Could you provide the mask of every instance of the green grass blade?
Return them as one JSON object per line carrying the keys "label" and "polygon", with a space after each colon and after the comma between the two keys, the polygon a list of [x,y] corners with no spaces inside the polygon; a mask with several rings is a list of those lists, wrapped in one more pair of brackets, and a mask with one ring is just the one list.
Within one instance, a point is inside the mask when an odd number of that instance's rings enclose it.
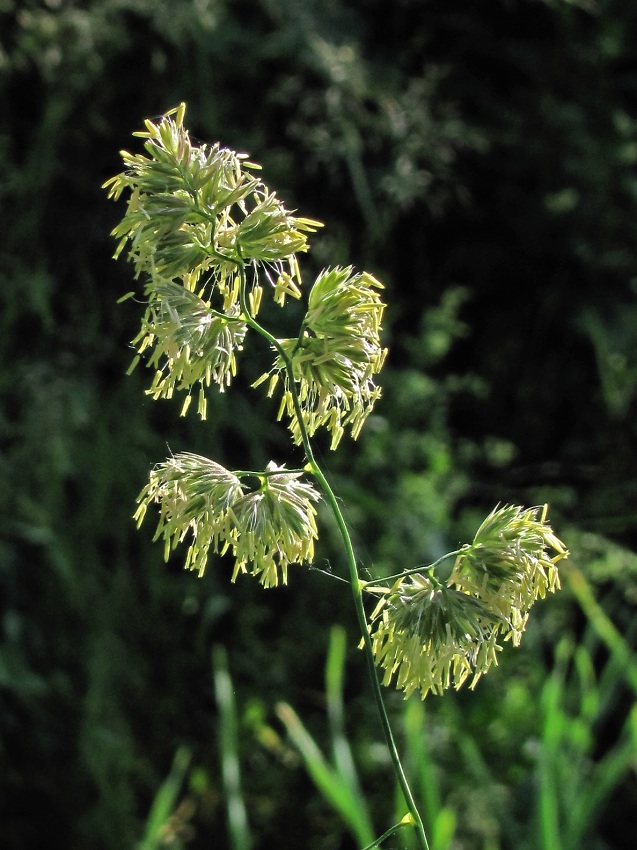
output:
{"label": "green grass blade", "polygon": [[233,850],[250,850],[252,844],[247,815],[241,791],[236,708],[231,679],[228,671],[227,656],[224,648],[218,645],[213,651],[214,690],[219,711],[219,733],[221,757],[222,778],[226,801],[229,836]]}
{"label": "green grass blade", "polygon": [[138,850],[156,850],[160,847],[164,827],[175,809],[178,797],[191,760],[191,753],[186,747],[180,747],[175,754],[169,775],[161,785],[154,799],[146,824],[144,836],[141,842],[138,846]]}
{"label": "green grass blade", "polygon": [[346,650],[346,632],[341,626],[333,626],[330,632],[330,640],[325,672],[327,708],[335,767],[343,782],[349,786],[352,797],[356,799],[359,812],[358,817],[361,824],[365,824],[364,831],[373,836],[374,832],[366,801],[363,794],[348,739],[345,730],[343,693]]}
{"label": "green grass blade", "polygon": [[284,703],[278,703],[276,710],[279,718],[285,726],[290,737],[300,753],[306,768],[315,785],[324,798],[343,819],[360,845],[365,846],[374,841],[374,835],[369,824],[366,808],[362,808],[358,798],[342,775],[330,765],[292,707]]}
{"label": "green grass blade", "polygon": [[637,723],[637,706],[634,706],[625,725],[628,735],[621,741],[596,764],[584,787],[580,788],[573,806],[568,810],[568,820],[564,845],[565,850],[578,850],[585,845],[585,833],[591,830],[601,815],[605,804],[618,784],[637,761],[637,740],[635,740],[635,730]]}
{"label": "green grass blade", "polygon": [[441,803],[438,781],[435,770],[427,745],[424,703],[419,699],[410,699],[405,703],[404,722],[407,755],[406,760],[418,783],[419,797],[423,802],[425,820],[428,827],[427,831],[431,836],[431,850],[448,850],[451,846],[454,837],[456,821],[455,814]]}
{"label": "green grass blade", "polygon": [[441,804],[437,781],[426,743],[425,718],[425,708],[421,700],[411,699],[406,702],[404,713],[404,724],[406,739],[406,748],[410,767],[416,775],[420,797],[424,803],[425,817],[432,826],[441,810]]}
{"label": "green grass blade", "polygon": [[431,833],[432,835],[431,850],[451,850],[453,845],[457,822],[457,819],[454,811],[448,807],[444,807],[439,810],[434,822]]}
{"label": "green grass blade", "polygon": [[563,850],[561,836],[559,802],[561,798],[558,768],[561,756],[565,724],[567,720],[561,706],[561,696],[563,692],[567,666],[573,654],[572,641],[567,637],[561,641],[557,649],[556,665],[550,677],[544,685],[541,698],[543,713],[542,745],[539,763],[539,778],[540,782],[538,811],[540,839],[540,846],[545,850]]}
{"label": "green grass blade", "polygon": [[598,635],[610,651],[617,659],[623,672],[623,677],[637,695],[637,659],[622,636],[596,600],[589,584],[582,573],[574,565],[566,564],[562,571],[567,578],[569,585],[586,616]]}

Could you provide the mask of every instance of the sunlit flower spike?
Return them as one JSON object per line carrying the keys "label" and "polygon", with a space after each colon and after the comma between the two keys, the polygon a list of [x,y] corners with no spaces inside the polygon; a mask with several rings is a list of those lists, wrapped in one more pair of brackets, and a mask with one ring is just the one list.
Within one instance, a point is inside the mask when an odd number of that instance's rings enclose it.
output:
{"label": "sunlit flower spike", "polygon": [[[155,121],[146,120],[144,130],[134,134],[144,139],[145,153],[120,152],[126,169],[105,183],[110,198],[129,197],[126,213],[112,233],[119,241],[115,257],[128,246],[128,256],[135,264],[137,274],[146,277],[144,291],[148,304],[140,332],[133,343],[156,373],[148,392],[155,398],[170,398],[176,390],[186,392],[182,413],[189,409],[195,387],[199,387],[197,411],[205,419],[207,405],[205,389],[213,382],[223,391],[237,372],[237,359],[247,330],[240,289],[245,286],[246,305],[253,319],[258,312],[265,283],[270,281],[273,300],[283,306],[287,296],[301,297],[300,276],[296,253],[308,250],[307,234],[322,226],[317,221],[292,215],[254,172],[260,168],[243,155],[216,145],[194,144],[183,124],[185,111],[183,104]],[[248,284],[247,266],[255,271]]]}
{"label": "sunlit flower spike", "polygon": [[[149,481],[138,497],[137,523],[141,524],[150,505],[159,505],[159,520],[154,539],[164,538],[166,560],[177,544],[189,540],[185,567],[203,574],[211,551],[222,555],[229,551],[235,558],[232,581],[242,572],[251,572],[266,587],[276,586],[281,581],[286,584],[289,564],[310,563],[314,556],[314,542],[317,536],[315,503],[319,500],[319,493],[302,478],[303,473],[269,464],[264,472],[232,472],[204,457],[190,453],[179,453],[152,470]],[[248,482],[256,479],[259,487],[251,489]]]}
{"label": "sunlit flower spike", "polygon": [[[382,391],[375,385],[375,377],[381,370],[387,352],[380,343],[381,320],[385,308],[379,292],[383,285],[367,272],[354,274],[352,267],[337,267],[322,271],[310,291],[307,312],[298,338],[278,340],[292,367],[295,389],[300,405],[304,427],[310,436],[323,426],[332,434],[331,449],[336,448],[346,428],[350,428],[352,436],[356,438]],[[301,443],[301,430],[294,403],[289,372],[284,359],[279,357],[270,373],[263,375],[257,384],[269,378],[268,394],[273,395],[279,379],[283,378],[283,393],[278,415],[288,417],[295,443]]]}
{"label": "sunlit flower spike", "polygon": [[[568,552],[546,521],[547,507],[526,509],[514,505],[494,509],[480,527],[472,543],[461,548],[449,580],[443,585],[430,570],[400,577],[390,591],[382,593],[380,601],[370,618],[370,629],[375,660],[385,671],[383,684],[393,683],[408,696],[418,689],[423,699],[430,691],[437,695],[450,686],[458,688],[469,678],[471,688],[496,661],[500,638],[519,644],[532,605],[536,599],[560,588],[557,561],[568,556]],[[379,587],[368,587],[371,592],[380,593]]]}
{"label": "sunlit flower spike", "polygon": [[557,563],[569,554],[565,546],[556,536],[547,520],[548,506],[528,508],[510,505],[495,508],[480,526],[472,543],[464,546],[457,557],[449,582],[458,589],[477,597],[505,622],[509,630],[505,637],[518,644],[531,607],[538,598],[544,598],[547,592],[554,592],[561,587]]}
{"label": "sunlit flower spike", "polygon": [[[193,144],[183,124],[185,109],[183,105],[170,111],[156,123],[147,119],[144,131],[133,134],[144,138],[146,155],[121,152],[126,170],[105,182],[110,198],[117,199],[126,191],[129,196],[127,212],[113,233],[119,240],[116,256],[129,244],[129,258],[134,261],[137,271],[173,280],[208,273],[210,281],[224,293],[242,262],[280,263],[308,249],[307,234],[322,226],[317,221],[293,216],[253,172],[259,168],[242,154],[223,148],[219,145]],[[289,273],[289,267],[280,266],[281,273]]]}

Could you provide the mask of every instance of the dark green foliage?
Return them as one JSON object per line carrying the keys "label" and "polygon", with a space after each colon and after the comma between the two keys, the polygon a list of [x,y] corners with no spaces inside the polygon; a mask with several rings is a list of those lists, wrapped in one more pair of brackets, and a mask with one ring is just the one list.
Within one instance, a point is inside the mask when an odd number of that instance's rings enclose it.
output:
{"label": "dark green foliage", "polygon": [[[9,850],[32,850],[54,842],[71,850],[123,850],[142,840],[149,808],[180,747],[187,745],[194,765],[182,790],[187,804],[170,828],[181,842],[197,827],[190,847],[227,846],[210,656],[213,643],[225,644],[237,693],[243,785],[255,847],[350,848],[346,832],[306,779],[272,712],[279,699],[291,703],[320,741],[324,733],[322,670],[331,622],[354,623],[348,595],[322,573],[290,574],[290,587],[266,593],[246,577],[230,585],[231,563],[216,560],[202,580],[182,571],[180,555],[166,568],[148,530],[137,534],[131,516],[149,467],[173,450],[203,451],[234,469],[290,460],[285,431],[270,424],[277,407],[248,386],[263,370],[258,347],[246,351],[233,394],[210,396],[208,422],[178,418],[178,406],[144,397],[149,374],[125,376],[139,322],[134,302],[115,303],[131,286],[132,266],[110,261],[116,244],[108,234],[120,216],[98,187],[120,168],[118,153],[144,118],[186,101],[197,138],[249,152],[289,208],[327,223],[308,256],[309,268],[352,261],[386,282],[388,363],[383,397],[355,445],[347,439],[328,461],[358,539],[360,559],[388,573],[435,558],[471,538],[481,516],[497,502],[551,503],[553,526],[573,525],[573,542],[562,533],[629,647],[634,645],[636,515],[637,227],[636,4],[618,0],[461,2],[306,0],[92,0],[0,0],[0,513],[0,843]],[[427,703],[428,751],[441,776],[442,803],[455,809],[462,850],[479,847],[553,849],[535,831],[527,801],[534,793],[534,748],[547,730],[548,709],[580,717],[586,652],[608,692],[589,727],[595,741],[568,743],[586,763],[582,782],[620,746],[634,697],[567,592],[530,622],[527,647],[506,657],[475,692]],[[373,812],[392,817],[360,655],[352,651],[346,688],[347,722]],[[583,847],[620,848],[633,833],[634,776],[612,788]],[[564,634],[581,643],[579,668],[552,668],[555,648]],[[327,527],[317,566],[340,573]],[[568,764],[550,764],[561,783]]]}

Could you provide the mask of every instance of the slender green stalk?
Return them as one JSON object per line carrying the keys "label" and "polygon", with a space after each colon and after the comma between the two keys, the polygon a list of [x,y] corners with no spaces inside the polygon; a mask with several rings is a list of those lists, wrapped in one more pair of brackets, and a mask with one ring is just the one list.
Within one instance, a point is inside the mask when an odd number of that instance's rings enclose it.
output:
{"label": "slender green stalk", "polygon": [[335,517],[346,551],[355,608],[364,642],[364,647],[375,701],[396,775],[404,796],[420,843],[423,850],[429,850],[423,823],[401,763],[384,703],[375,664],[371,638],[369,632],[363,602],[362,590],[350,535],[334,493],[322,471],[312,457],[309,461]]}
{"label": "slender green stalk", "polygon": [[[405,577],[422,573],[426,569],[435,569],[440,564],[449,558],[454,557],[461,553],[463,549],[459,549],[447,553],[431,564],[420,565],[400,573],[388,576],[383,576],[382,581],[388,582],[404,578]],[[367,586],[372,583],[368,582],[362,584]]]}
{"label": "slender green stalk", "polygon": [[336,521],[346,553],[355,610],[363,639],[364,647],[375,703],[396,776],[400,786],[422,850],[430,850],[422,819],[417,807],[401,762],[382,695],[381,686],[377,674],[371,638],[367,624],[367,619],[364,607],[362,590],[364,585],[359,576],[352,541],[337,499],[329,482],[315,458],[303,418],[291,361],[277,339],[258,323],[251,315],[247,305],[245,269],[241,265],[241,280],[240,295],[242,308],[247,324],[268,341],[281,358],[288,375],[291,394],[309,470],[317,480]]}
{"label": "slender green stalk", "polygon": [[403,819],[402,821],[394,825],[373,842],[363,849],[366,850],[373,850],[378,847],[387,839],[397,832],[400,829],[410,824],[407,819]]}

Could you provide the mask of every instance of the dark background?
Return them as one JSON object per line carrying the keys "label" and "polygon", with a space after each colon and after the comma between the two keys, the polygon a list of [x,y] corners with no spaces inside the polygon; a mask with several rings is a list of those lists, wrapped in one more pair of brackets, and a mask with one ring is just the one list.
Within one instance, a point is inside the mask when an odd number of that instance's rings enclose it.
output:
{"label": "dark background", "polygon": [[[343,622],[352,640],[347,682],[348,723],[379,832],[392,822],[393,785],[383,760],[349,597],[323,573],[291,570],[289,587],[265,592],[247,576],[231,586],[226,562],[215,560],[201,580],[182,571],[181,551],[165,566],[150,523],[136,533],[131,516],[150,467],[172,450],[198,450],[231,467],[294,459],[285,429],[273,423],[275,408],[248,385],[264,368],[264,348],[249,346],[234,390],[211,398],[208,422],[179,418],[179,405],[147,400],[143,368],[126,377],[142,307],[116,299],[132,288],[132,266],[113,262],[111,231],[123,209],[107,201],[100,184],[120,169],[119,148],[140,148],[130,132],[184,100],[192,137],[247,151],[288,207],[326,222],[304,263],[306,282],[326,264],[356,264],[386,283],[384,396],[356,444],[346,439],[335,455],[316,440],[353,528],[360,560],[386,574],[431,561],[468,539],[495,503],[551,504],[551,520],[619,632],[633,645],[636,595],[637,189],[637,4],[615,0],[358,0],[92,0],[0,0],[0,846],[13,850],[58,846],[71,850],[124,850],[140,842],[150,805],[180,745],[190,748],[193,766],[181,795],[195,807],[187,847],[230,846],[226,834],[210,656],[213,645],[226,645],[238,705],[244,790],[256,848],[350,848],[352,840],[296,762],[265,747],[257,730],[270,725],[285,740],[273,708],[280,698],[293,704],[321,743],[325,737],[323,669],[330,623]],[[587,693],[607,696],[585,715],[590,778],[618,739],[635,701],[619,670],[605,692],[609,655],[567,588],[537,608],[524,643],[471,692],[427,700],[428,732],[442,797],[459,817],[455,850],[552,849],[537,826],[543,708],[540,694],[564,638],[586,651],[594,667]],[[596,805],[585,847],[618,849],[634,842],[635,761]],[[328,521],[317,553],[321,564],[339,573],[341,557]],[[581,716],[583,684],[569,673],[563,680],[565,711]],[[401,696],[387,694],[400,729]],[[565,755],[563,785],[575,781]]]}

